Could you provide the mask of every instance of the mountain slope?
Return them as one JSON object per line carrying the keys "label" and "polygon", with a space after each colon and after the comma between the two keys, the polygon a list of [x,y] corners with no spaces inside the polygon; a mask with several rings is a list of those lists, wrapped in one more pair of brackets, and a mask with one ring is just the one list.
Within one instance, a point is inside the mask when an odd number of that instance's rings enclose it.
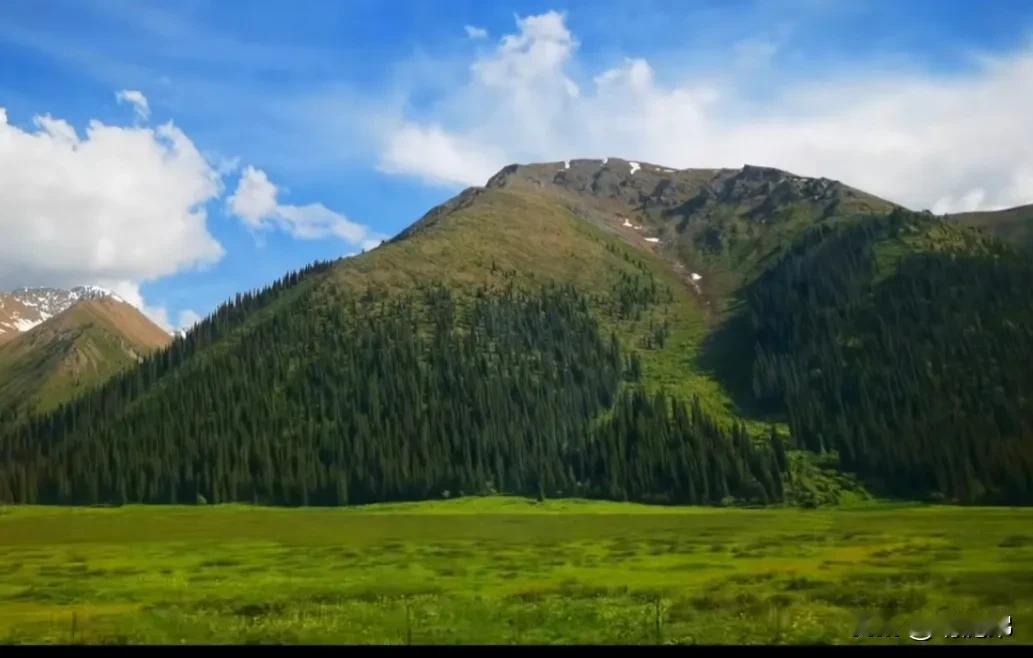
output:
{"label": "mountain slope", "polygon": [[0,347],[0,406],[8,414],[47,410],[103,381],[153,351],[169,344],[172,338],[130,305],[110,296],[97,296],[76,303]]}
{"label": "mountain slope", "polygon": [[[357,294],[369,289],[391,294],[410,289],[421,282],[439,281],[453,289],[470,291],[479,286],[512,284],[530,292],[547,282],[570,284],[594,300],[605,330],[615,332],[625,345],[640,351],[644,382],[651,388],[662,386],[688,399],[697,394],[707,413],[724,419],[734,415],[734,406],[715,379],[695,365],[696,354],[709,329],[708,310],[698,288],[686,281],[686,273],[673,269],[670,262],[655,252],[650,243],[633,243],[615,230],[616,216],[607,217],[603,224],[585,220],[556,199],[527,188],[501,186],[469,189],[452,202],[430,213],[388,244],[362,256],[341,261],[331,271],[328,284]],[[652,284],[666,301],[659,304],[649,303],[649,294],[641,290]]]}
{"label": "mountain slope", "polygon": [[1033,373],[1027,365],[1033,354],[1033,267],[1025,255],[942,221],[898,210],[887,217],[834,227],[822,227],[801,239],[749,294],[756,350],[753,379],[755,395],[786,406],[796,441],[811,450],[837,452],[845,467],[861,472],[886,493],[943,498],[962,502],[1033,503]]}
{"label": "mountain slope", "polygon": [[997,211],[971,212],[948,215],[948,219],[961,225],[977,228],[1008,242],[1023,248],[1033,248],[1033,204]]}

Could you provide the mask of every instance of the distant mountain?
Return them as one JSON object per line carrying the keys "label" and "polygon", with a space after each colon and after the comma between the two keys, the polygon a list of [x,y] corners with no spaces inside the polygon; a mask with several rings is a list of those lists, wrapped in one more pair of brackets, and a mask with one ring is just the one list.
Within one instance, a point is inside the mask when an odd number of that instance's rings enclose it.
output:
{"label": "distant mountain", "polygon": [[[149,320],[135,308],[114,295],[97,288],[77,288],[69,291],[38,289],[16,291],[10,296],[20,307],[10,304],[6,307],[18,313],[20,321],[26,324],[42,317],[42,321],[4,343],[0,348],[0,409],[8,414],[47,410],[85,391],[159,348],[170,344],[172,337]],[[25,308],[33,311],[36,315],[25,314]]]}
{"label": "distant mountain", "polygon": [[37,288],[21,288],[8,292],[0,292],[0,345],[11,340],[17,336],[65,310],[80,301],[110,297],[119,301],[124,301],[112,292],[98,286],[80,286],[69,289],[43,287]]}
{"label": "distant mountain", "polygon": [[948,219],[962,225],[974,227],[1023,248],[1033,248],[1033,204],[1003,210],[960,213],[948,215]]}
{"label": "distant mountain", "polygon": [[833,503],[850,478],[818,468],[833,465],[887,495],[992,503],[1033,501],[1033,287],[1030,260],[1008,245],[949,219],[916,213],[841,183],[763,167],[683,170],[612,158],[507,166],[487,182],[434,208],[394,239],[364,254],[289,274],[261,292],[237,295],[181,338],[56,412],[42,414],[0,435],[0,499],[27,502],[132,502],[255,501],[279,504],[338,504],[498,492],[685,503]]}

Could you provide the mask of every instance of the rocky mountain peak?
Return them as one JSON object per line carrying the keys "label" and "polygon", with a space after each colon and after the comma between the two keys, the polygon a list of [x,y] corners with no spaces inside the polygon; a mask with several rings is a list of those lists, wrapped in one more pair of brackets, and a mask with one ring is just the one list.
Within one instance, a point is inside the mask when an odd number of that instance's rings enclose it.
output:
{"label": "rocky mountain peak", "polygon": [[9,292],[0,292],[0,343],[5,342],[55,316],[81,301],[109,298],[119,301],[124,301],[112,291],[98,286],[86,285],[66,289],[50,287],[24,287],[15,289]]}

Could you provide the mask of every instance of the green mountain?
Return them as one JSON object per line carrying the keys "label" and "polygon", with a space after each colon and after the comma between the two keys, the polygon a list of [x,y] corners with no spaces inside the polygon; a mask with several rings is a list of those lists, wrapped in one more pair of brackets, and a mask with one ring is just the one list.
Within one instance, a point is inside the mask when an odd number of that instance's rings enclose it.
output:
{"label": "green mountain", "polygon": [[178,502],[243,500],[285,504],[335,504],[493,492],[689,503],[821,502],[820,490],[850,482],[829,467],[857,473],[881,493],[967,501],[1029,501],[1030,424],[1033,387],[1019,357],[1032,355],[1028,320],[1033,301],[1018,282],[1029,273],[1023,260],[993,238],[926,214],[915,214],[837,182],[749,166],[739,170],[680,170],[610,158],[511,167],[433,210],[391,241],[361,256],[310,266],[258,292],[238,295],[181,339],[82,399],[9,430],[0,440],[0,500],[51,502]]}
{"label": "green mountain", "polygon": [[752,372],[754,397],[786,410],[794,438],[800,446],[819,452],[834,451],[847,469],[861,473],[870,484],[887,493],[970,502],[1033,502],[1033,371],[1027,366],[1033,353],[1033,265],[1026,254],[943,220],[898,210],[886,216],[817,227],[809,231],[747,292],[755,354]]}
{"label": "green mountain", "polygon": [[0,420],[33,411],[47,411],[104,381],[147,355],[171,342],[171,337],[129,304],[110,297],[99,297],[77,302],[66,310],[0,345]]}

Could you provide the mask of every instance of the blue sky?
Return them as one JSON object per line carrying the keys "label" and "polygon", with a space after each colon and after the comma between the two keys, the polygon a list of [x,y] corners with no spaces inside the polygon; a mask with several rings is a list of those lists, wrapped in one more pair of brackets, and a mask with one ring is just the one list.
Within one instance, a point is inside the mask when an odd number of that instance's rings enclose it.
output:
{"label": "blue sky", "polygon": [[[990,5],[945,0],[654,2],[313,1],[267,2],[5,0],[0,6],[0,106],[7,116],[0,135],[0,165],[18,173],[0,188],[0,229],[15,238],[0,246],[0,289],[23,285],[110,284],[170,327],[188,323],[237,291],[260,286],[315,259],[342,257],[396,233],[430,208],[512,161],[618,156],[682,167],[766,164],[839,179],[909,205],[943,211],[1033,203],[1033,131],[1025,117],[1033,103],[1033,2],[997,0]],[[35,122],[42,115],[66,122],[75,138],[59,126]],[[91,120],[118,131],[89,133]],[[116,93],[139,92],[136,103]]]}

